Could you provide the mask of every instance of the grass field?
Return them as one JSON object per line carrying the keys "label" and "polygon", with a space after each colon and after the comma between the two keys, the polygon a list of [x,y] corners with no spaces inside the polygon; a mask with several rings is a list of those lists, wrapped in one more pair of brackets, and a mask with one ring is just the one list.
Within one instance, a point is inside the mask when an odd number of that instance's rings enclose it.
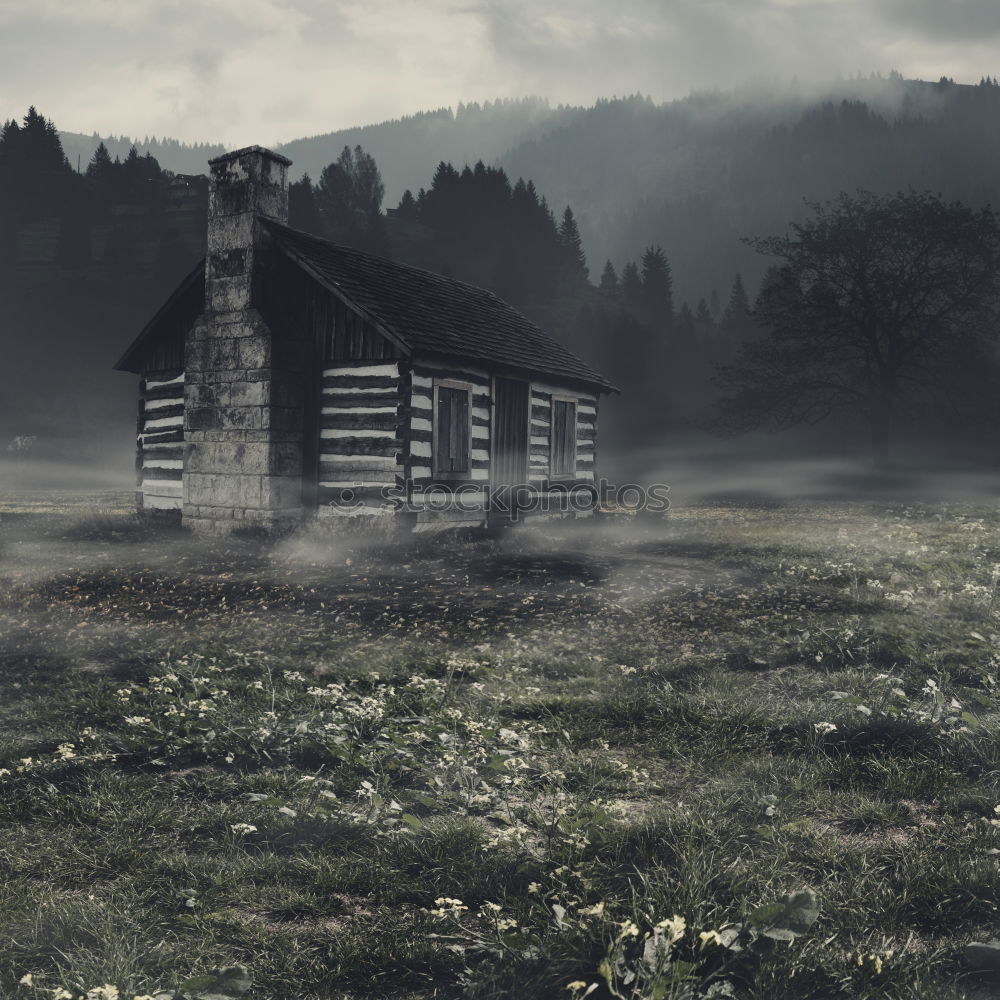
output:
{"label": "grass field", "polygon": [[249,999],[486,998],[981,998],[1000,996],[994,949],[968,946],[1000,936],[1000,651],[1000,511],[984,507],[848,503],[678,508],[656,523],[607,522],[518,529],[497,541],[306,535],[278,542],[202,542],[150,529],[128,516],[126,496],[48,503],[0,496],[0,996],[23,999],[245,996]]}

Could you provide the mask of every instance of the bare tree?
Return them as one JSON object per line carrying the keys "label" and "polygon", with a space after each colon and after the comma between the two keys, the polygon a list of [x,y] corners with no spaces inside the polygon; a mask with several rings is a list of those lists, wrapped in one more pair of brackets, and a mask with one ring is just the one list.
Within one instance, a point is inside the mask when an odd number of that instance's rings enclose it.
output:
{"label": "bare tree", "polygon": [[996,333],[1000,287],[1000,225],[990,209],[976,211],[929,194],[905,193],[885,197],[861,190],[823,204],[810,204],[812,219],[790,227],[790,235],[746,240],[757,250],[779,260],[765,278],[753,312],[767,333],[744,345],[732,364],[719,369],[718,382],[728,394],[720,401],[716,426],[728,431],[813,424],[848,409],[861,415],[870,429],[872,455],[876,464],[887,465],[894,417],[901,400],[918,398],[924,406],[944,402],[962,392],[961,372],[973,371],[976,361],[993,364],[987,341]]}

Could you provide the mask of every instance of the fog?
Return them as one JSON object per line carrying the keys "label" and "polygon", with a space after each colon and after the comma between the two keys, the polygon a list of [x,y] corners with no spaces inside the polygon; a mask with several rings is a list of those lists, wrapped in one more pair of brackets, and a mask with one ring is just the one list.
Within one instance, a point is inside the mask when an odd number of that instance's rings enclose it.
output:
{"label": "fog", "polygon": [[557,103],[587,103],[601,96],[641,92],[660,100],[680,97],[694,89],[727,88],[752,77],[813,79],[893,68],[930,80],[946,75],[973,82],[994,63],[1000,12],[990,0],[961,0],[945,5],[928,0],[806,3],[777,0],[625,0],[612,6],[592,0],[432,2],[415,5],[396,0],[334,5],[313,0],[157,4],[75,3],[70,0],[7,0],[0,9],[0,112],[6,117],[36,103],[69,130],[89,134],[168,135],[188,141],[221,141],[232,147],[258,142],[271,143],[470,100],[543,93]]}

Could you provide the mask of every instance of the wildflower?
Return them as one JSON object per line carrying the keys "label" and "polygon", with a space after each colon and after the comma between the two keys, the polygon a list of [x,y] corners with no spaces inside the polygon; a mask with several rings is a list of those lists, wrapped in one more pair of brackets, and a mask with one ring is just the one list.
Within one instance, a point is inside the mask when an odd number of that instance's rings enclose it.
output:
{"label": "wildflower", "polygon": [[75,752],[74,744],[70,743],[63,743],[58,746],[56,750],[62,760],[69,760],[73,759],[77,756]]}
{"label": "wildflower", "polygon": [[61,987],[58,987],[51,990],[52,1000],[73,1000],[73,995],[67,990]]}
{"label": "wildflower", "polygon": [[580,909],[578,913],[582,916],[592,916],[596,917],[603,916],[605,908],[605,903],[601,901],[592,906]]}
{"label": "wildflower", "polygon": [[531,882],[528,886],[527,890],[529,894],[538,894],[541,888],[540,884],[536,882]]}
{"label": "wildflower", "polygon": [[111,984],[103,984],[105,985],[96,987],[88,991],[86,995],[86,1000],[119,1000],[119,991],[117,987]]}
{"label": "wildflower", "polygon": [[29,986],[33,986],[33,975],[30,973],[26,973],[19,981],[19,985]]}
{"label": "wildflower", "polygon": [[257,832],[257,828],[255,825],[247,823],[239,823],[235,824],[231,824],[230,828],[234,833],[241,834],[247,834]]}
{"label": "wildflower", "polygon": [[638,937],[640,932],[639,928],[635,923],[630,920],[625,920],[621,925],[620,936],[621,938],[632,937]]}
{"label": "wildflower", "polygon": [[435,900],[436,908],[430,911],[431,915],[439,917],[453,916],[457,916],[463,911],[467,911],[468,907],[461,900],[448,897],[440,897]]}
{"label": "wildflower", "polygon": [[142,716],[128,716],[130,717],[125,717],[123,721],[130,726],[136,726],[149,725],[151,721],[148,717]]}
{"label": "wildflower", "polygon": [[588,984],[584,981],[577,980],[567,984],[566,989],[574,992],[578,992],[586,988]]}
{"label": "wildflower", "polygon": [[482,910],[489,914],[497,914],[502,910],[502,906],[496,903],[491,902],[487,902],[483,904]]}
{"label": "wildflower", "polygon": [[724,944],[723,939],[717,930],[711,930],[699,933],[699,940],[702,948],[710,943],[720,945]]}
{"label": "wildflower", "polygon": [[825,735],[835,731],[839,728],[833,723],[823,721],[825,722],[815,723],[813,727],[817,734],[821,735]]}
{"label": "wildflower", "polygon": [[670,918],[659,921],[655,927],[666,932],[671,941],[677,941],[685,932],[687,924],[684,917],[675,914]]}

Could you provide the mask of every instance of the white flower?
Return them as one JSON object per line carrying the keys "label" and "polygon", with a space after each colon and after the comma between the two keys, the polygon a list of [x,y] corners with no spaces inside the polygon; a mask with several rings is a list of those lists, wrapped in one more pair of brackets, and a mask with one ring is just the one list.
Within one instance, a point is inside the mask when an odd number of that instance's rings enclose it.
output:
{"label": "white flower", "polygon": [[676,914],[669,918],[660,921],[654,926],[658,929],[665,931],[671,941],[676,941],[685,933],[686,927],[686,921],[684,917]]}
{"label": "white flower", "polygon": [[19,985],[29,986],[33,986],[33,975],[30,973],[26,973],[28,974],[23,975],[19,981]]}
{"label": "white flower", "polygon": [[825,722],[815,723],[813,727],[816,732],[820,735],[825,735],[837,731],[837,726],[832,723],[823,721]]}
{"label": "white flower", "polygon": [[104,984],[103,986],[99,986],[89,990],[86,995],[86,1000],[119,1000],[119,991],[117,987],[111,984]]}
{"label": "white flower", "polygon": [[230,828],[234,833],[241,834],[249,834],[257,831],[257,827],[255,825],[247,823],[239,823],[235,824],[231,824]]}

